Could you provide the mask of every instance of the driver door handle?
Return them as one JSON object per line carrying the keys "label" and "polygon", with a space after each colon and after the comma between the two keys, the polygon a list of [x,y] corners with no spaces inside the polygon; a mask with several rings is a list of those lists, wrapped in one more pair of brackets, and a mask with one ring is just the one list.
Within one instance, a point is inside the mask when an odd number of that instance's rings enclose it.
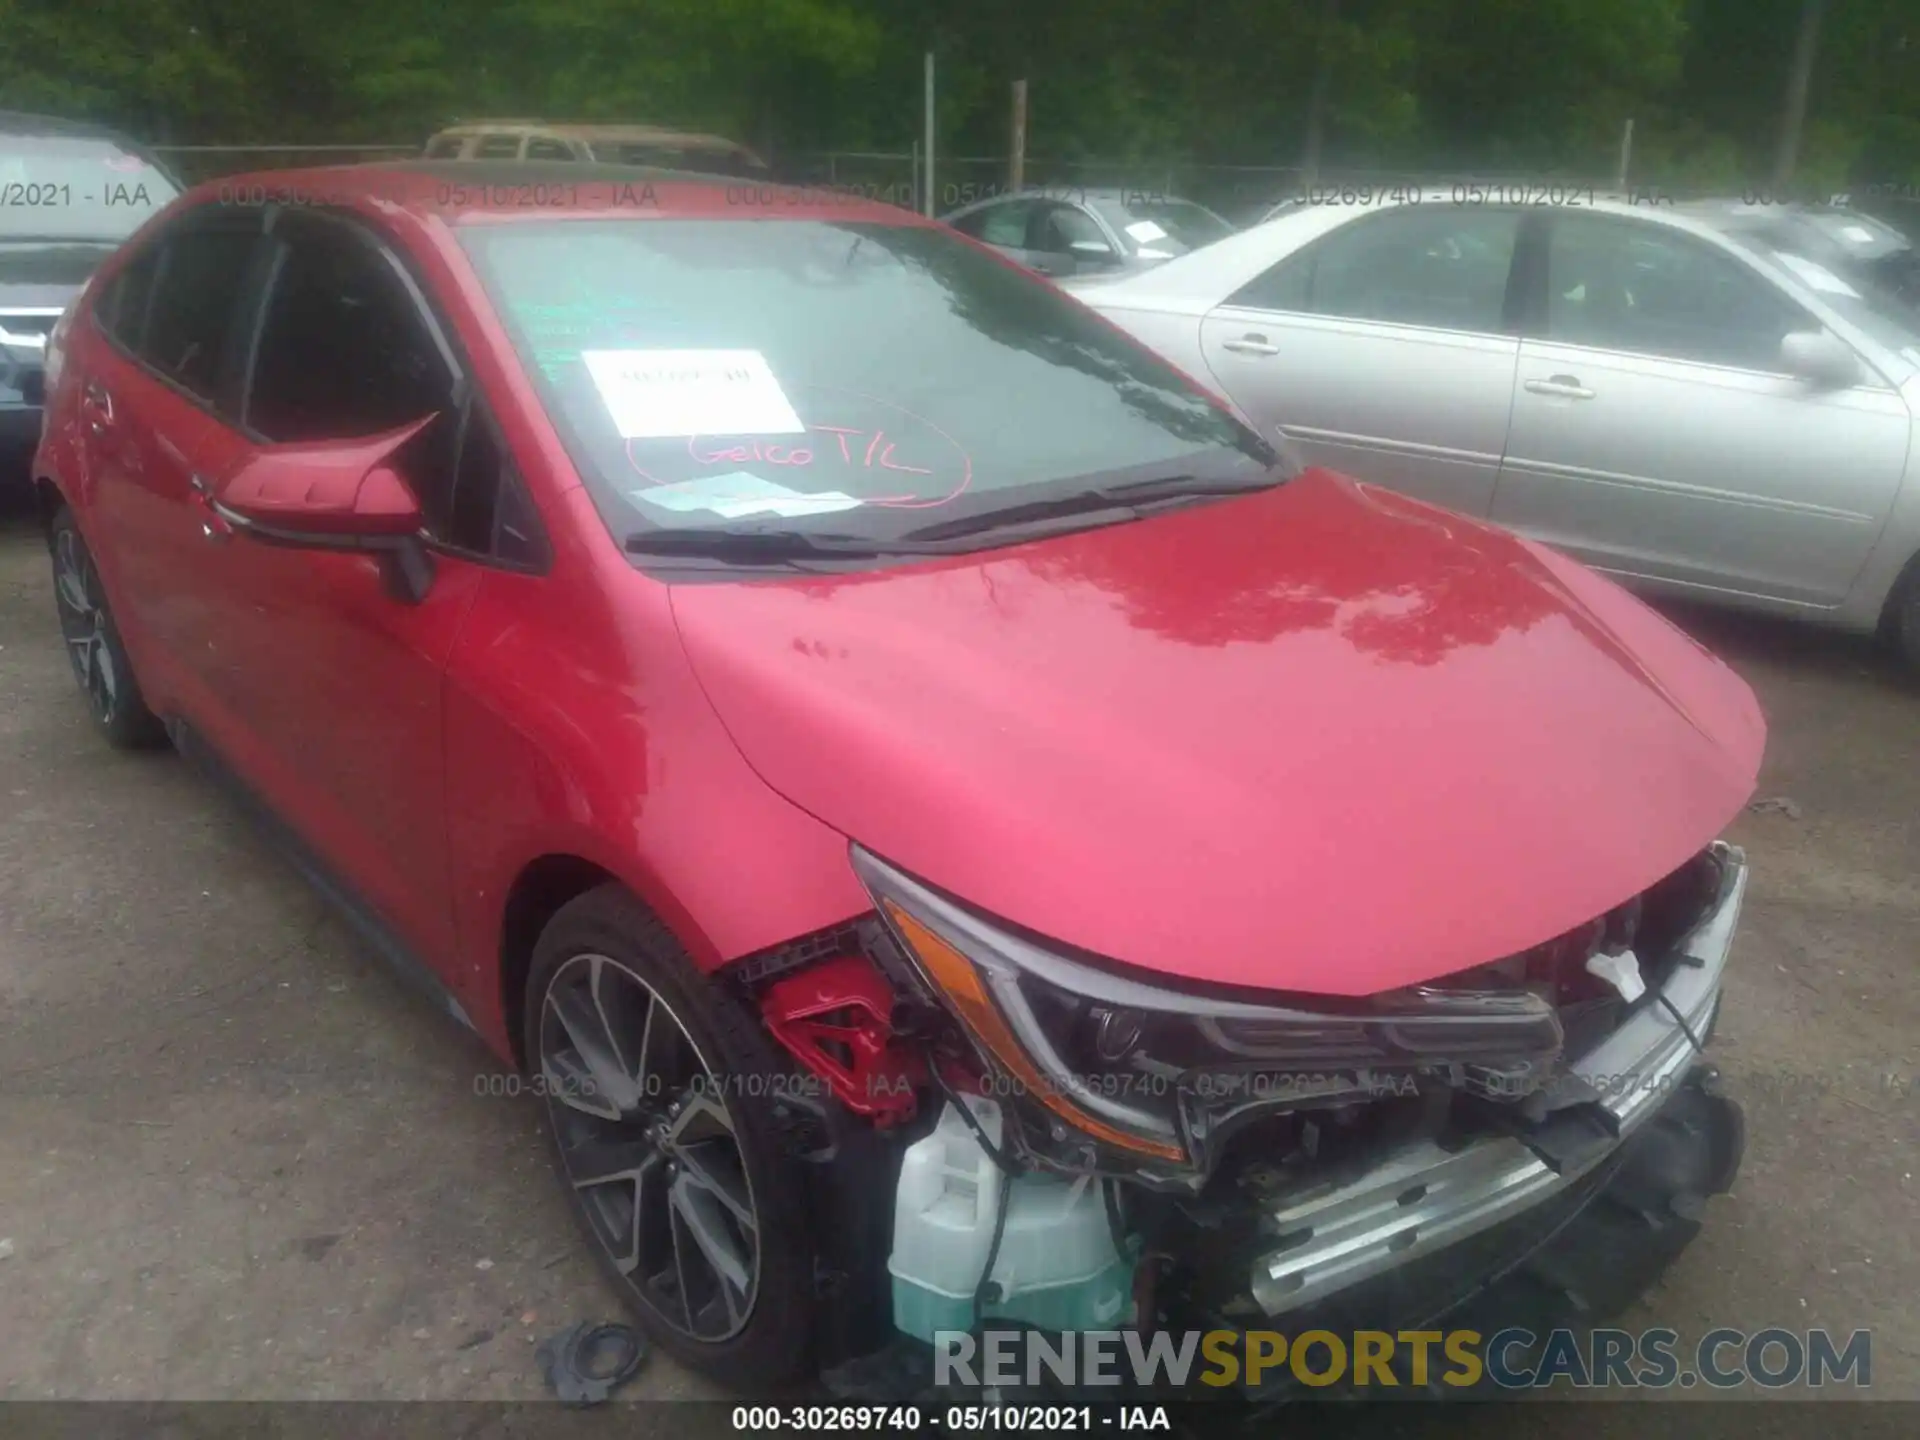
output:
{"label": "driver door handle", "polygon": [[1581,384],[1576,376],[1561,374],[1542,380],[1527,380],[1523,386],[1529,393],[1581,400],[1595,399],[1595,392]]}
{"label": "driver door handle", "polygon": [[1222,348],[1231,352],[1264,357],[1280,354],[1280,348],[1268,341],[1264,334],[1250,333],[1236,339],[1229,339],[1222,342]]}

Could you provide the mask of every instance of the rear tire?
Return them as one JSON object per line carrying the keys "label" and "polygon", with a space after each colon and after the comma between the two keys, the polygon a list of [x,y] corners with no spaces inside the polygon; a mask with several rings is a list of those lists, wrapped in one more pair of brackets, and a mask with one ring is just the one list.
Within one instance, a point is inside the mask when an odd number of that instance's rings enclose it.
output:
{"label": "rear tire", "polygon": [[523,1047],[529,1083],[544,1100],[552,1161],[598,1262],[652,1341],[682,1362],[735,1389],[774,1387],[799,1377],[811,1360],[814,1255],[805,1175],[773,1112],[785,1071],[751,1011],[698,971],[665,926],[621,886],[607,884],[568,903],[550,921],[536,945],[526,995]]}
{"label": "rear tire", "polygon": [[152,749],[166,743],[165,729],[146,703],[112,615],[101,577],[70,508],[62,506],[49,524],[49,543],[53,561],[56,606],[69,659],[92,716],[110,745],[120,749]]}

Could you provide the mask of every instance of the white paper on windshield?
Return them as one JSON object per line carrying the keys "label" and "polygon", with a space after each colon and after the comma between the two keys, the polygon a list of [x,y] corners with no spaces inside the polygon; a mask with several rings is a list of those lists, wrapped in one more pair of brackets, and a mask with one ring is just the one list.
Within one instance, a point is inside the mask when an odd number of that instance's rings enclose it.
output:
{"label": "white paper on windshield", "polygon": [[1857,299],[1860,293],[1846,282],[1826,268],[1804,258],[1790,253],[1776,252],[1778,260],[1814,291]]}
{"label": "white paper on windshield", "polygon": [[1860,244],[1869,244],[1874,243],[1875,239],[1874,233],[1863,226],[1855,225],[1846,225],[1841,228],[1841,235],[1849,241]]}
{"label": "white paper on windshield", "polygon": [[1131,223],[1126,226],[1126,233],[1137,241],[1144,244],[1167,238],[1168,233],[1155,222],[1148,220]]}
{"label": "white paper on windshield", "polygon": [[679,513],[709,511],[730,520],[756,514],[771,514],[788,518],[857,508],[864,502],[842,491],[800,492],[743,471],[628,491],[631,498],[662,509]]}
{"label": "white paper on windshield", "polygon": [[622,438],[673,438],[701,435],[800,434],[805,429],[760,352],[751,350],[593,350],[581,355]]}

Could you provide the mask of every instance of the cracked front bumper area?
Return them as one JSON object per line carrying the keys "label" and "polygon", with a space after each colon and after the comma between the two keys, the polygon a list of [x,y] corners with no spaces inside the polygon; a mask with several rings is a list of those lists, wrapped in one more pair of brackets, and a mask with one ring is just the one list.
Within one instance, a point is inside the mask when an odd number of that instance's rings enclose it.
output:
{"label": "cracked front bumper area", "polygon": [[1719,897],[1679,948],[1679,959],[1661,985],[1624,1023],[1571,1063],[1555,1091],[1575,1097],[1527,1128],[1449,1148],[1429,1138],[1410,1142],[1356,1176],[1286,1195],[1265,1212],[1263,1229],[1276,1240],[1253,1262],[1248,1288],[1268,1317],[1297,1316],[1389,1273],[1450,1252],[1463,1243],[1595,1188],[1589,1183],[1616,1166],[1632,1138],[1663,1112],[1693,1107],[1705,1096],[1708,1137],[1681,1190],[1716,1194],[1729,1186],[1742,1143],[1738,1109],[1700,1086],[1701,1049],[1717,1018],[1722,979],[1747,888],[1748,870],[1741,850],[1722,844],[1714,847],[1724,874]]}

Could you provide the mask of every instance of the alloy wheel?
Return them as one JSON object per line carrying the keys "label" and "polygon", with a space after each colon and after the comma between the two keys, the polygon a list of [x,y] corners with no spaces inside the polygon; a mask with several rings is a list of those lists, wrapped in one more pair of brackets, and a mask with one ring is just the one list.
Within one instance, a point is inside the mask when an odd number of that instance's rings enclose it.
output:
{"label": "alloy wheel", "polygon": [[581,954],[562,964],[546,989],[538,1033],[540,1078],[566,1178],[576,1191],[595,1238],[635,1294],[663,1323],[699,1341],[715,1344],[741,1332],[752,1312],[759,1284],[759,1220],[738,1133],[722,1086],[678,1015],[654,988],[621,962],[600,954]]}
{"label": "alloy wheel", "polygon": [[75,533],[69,529],[58,534],[55,551],[56,596],[62,632],[76,677],[98,719],[111,724],[119,700],[120,682],[109,641],[109,621],[96,569]]}

